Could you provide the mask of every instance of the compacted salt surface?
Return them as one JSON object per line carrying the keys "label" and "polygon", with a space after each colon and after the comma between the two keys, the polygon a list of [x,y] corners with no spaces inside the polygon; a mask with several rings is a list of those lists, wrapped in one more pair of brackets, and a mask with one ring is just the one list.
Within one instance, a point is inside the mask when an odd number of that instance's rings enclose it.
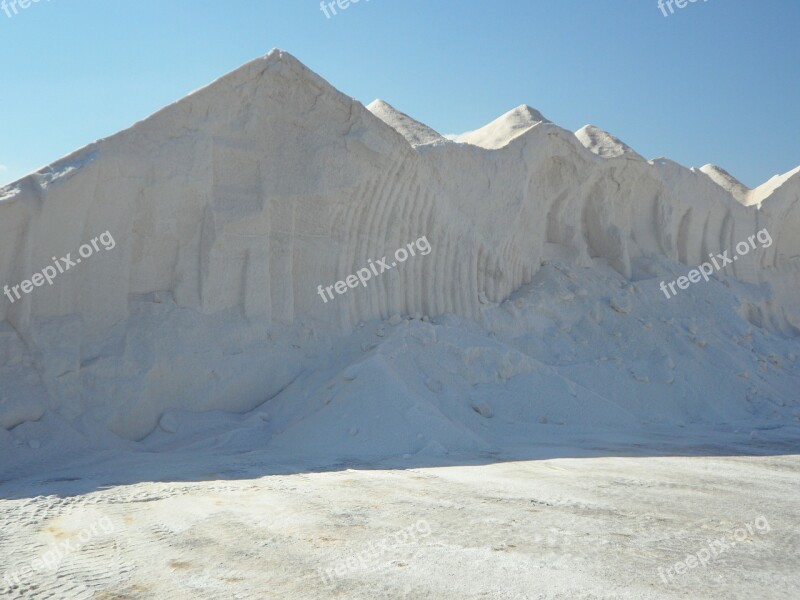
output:
{"label": "compacted salt surface", "polygon": [[[0,575],[14,580],[6,598],[149,598],[414,599],[729,599],[733,598],[794,599],[800,586],[798,547],[800,454],[749,455],[697,447],[687,456],[598,456],[604,449],[579,451],[553,447],[544,453],[577,457],[525,460],[497,457],[484,463],[450,456],[429,464],[410,458],[369,466],[328,465],[320,470],[274,459],[267,475],[266,457],[257,453],[213,458],[196,453],[136,457],[120,455],[61,470],[66,476],[3,483],[0,505]],[[176,481],[175,472],[190,474],[188,480]],[[618,455],[639,453],[633,445]]]}

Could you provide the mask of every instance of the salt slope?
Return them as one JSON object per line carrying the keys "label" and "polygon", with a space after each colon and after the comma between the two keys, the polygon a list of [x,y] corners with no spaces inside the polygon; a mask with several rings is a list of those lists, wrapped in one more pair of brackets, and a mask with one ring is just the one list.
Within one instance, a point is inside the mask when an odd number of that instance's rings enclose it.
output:
{"label": "salt slope", "polygon": [[[710,437],[738,431],[754,440],[783,428],[782,435],[798,437],[800,416],[798,343],[754,327],[737,313],[738,297],[759,295],[760,291],[735,282],[732,289],[716,281],[664,304],[661,292],[647,281],[634,284],[606,266],[576,268],[559,261],[549,261],[532,280],[504,302],[486,309],[480,326],[457,316],[446,316],[429,323],[413,320],[368,323],[338,345],[334,358],[263,407],[270,422],[231,427],[243,449],[260,440],[274,450],[305,455],[348,457],[494,452],[538,443],[597,436],[615,429],[667,439],[677,431],[689,437],[701,431]],[[647,265],[667,277],[669,264],[648,261]],[[175,422],[191,423],[190,415],[180,415]],[[191,437],[194,427],[185,424],[183,432]]]}
{"label": "salt slope", "polygon": [[[175,456],[188,449],[197,463],[234,460],[238,468],[241,455],[271,465],[326,465],[400,458],[400,464],[417,466],[453,460],[553,452],[571,452],[600,446],[612,453],[645,447],[648,452],[715,452],[723,446],[727,452],[795,448],[800,435],[800,363],[798,342],[752,325],[738,311],[742,297],[754,302],[765,290],[733,281],[694,286],[668,303],[650,278],[633,283],[606,266],[577,267],[554,259],[543,266],[532,280],[504,302],[486,308],[480,323],[449,314],[426,321],[396,318],[367,322],[335,343],[332,351],[320,353],[290,386],[264,405],[244,414],[167,409],[155,431],[141,443],[127,447],[112,439],[99,445],[131,452],[131,464],[168,452],[177,452],[165,465],[185,464]],[[97,433],[65,439],[63,425],[50,416],[24,424],[7,433],[0,430],[0,479],[42,478],[42,465],[67,460],[92,466],[86,470],[95,474]],[[675,277],[678,264],[665,260],[639,259],[634,271],[647,267],[658,278]]]}
{"label": "salt slope", "polygon": [[[311,360],[359,322],[401,314],[451,314],[480,319],[487,304],[502,301],[536,274],[544,257],[566,257],[575,267],[605,261],[624,277],[635,277],[634,262],[644,256],[659,256],[693,265],[768,226],[776,243],[739,261],[725,273],[744,282],[771,287],[755,302],[744,301],[741,312],[756,324],[794,335],[797,318],[800,177],[790,175],[772,183],[759,211],[743,206],[708,176],[665,160],[647,162],[634,156],[608,157],[524,106],[456,142],[412,146],[406,138],[353,99],[346,97],[286,53],[276,49],[123,132],[89,146],[0,191],[0,281],[16,284],[105,230],[112,231],[118,245],[16,303],[0,305],[5,340],[27,350],[4,353],[0,422],[6,429],[50,411],[91,431],[98,423],[121,436],[137,440],[152,430],[165,409],[247,411],[281,392],[307,369]],[[316,291],[425,234],[434,250],[372,281],[370,285],[323,304]]]}
{"label": "salt slope", "polygon": [[644,160],[642,157],[623,142],[611,134],[591,125],[586,125],[574,134],[583,145],[592,152],[603,158],[614,158],[627,157],[637,160]]}
{"label": "salt slope", "polygon": [[716,183],[731,193],[736,200],[745,205],[749,205],[748,201],[751,195],[751,191],[728,172],[716,165],[708,164],[700,168],[700,171],[706,174]]}
{"label": "salt slope", "polygon": [[367,109],[398,132],[413,146],[419,146],[427,144],[446,141],[443,136],[429,127],[415,120],[406,114],[399,111],[383,100],[378,99],[367,105]]}

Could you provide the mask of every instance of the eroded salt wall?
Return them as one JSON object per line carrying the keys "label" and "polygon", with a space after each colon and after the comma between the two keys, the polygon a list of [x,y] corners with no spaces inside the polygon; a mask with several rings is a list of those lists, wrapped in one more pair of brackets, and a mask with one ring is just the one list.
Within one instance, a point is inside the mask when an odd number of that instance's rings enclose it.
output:
{"label": "eroded salt wall", "polygon": [[[584,266],[599,257],[630,278],[636,258],[656,253],[693,266],[768,227],[774,241],[771,247],[744,257],[725,272],[741,280],[774,287],[773,303],[747,310],[760,324],[791,333],[797,319],[800,184],[794,176],[765,198],[762,209],[744,206],[705,173],[662,160],[647,162],[633,152],[604,149],[615,141],[594,131],[580,137],[538,118],[536,111],[517,110],[490,126],[492,148],[441,140],[415,146],[361,104],[341,94],[286,53],[275,50],[123,132],[92,145],[0,191],[0,284],[14,285],[103,232],[110,232],[117,243],[16,302],[0,301],[3,335],[25,350],[23,359],[6,357],[1,369],[0,423],[7,428],[51,409],[71,419],[97,419],[120,435],[136,439],[150,431],[165,408],[249,410],[281,390],[302,371],[304,358],[362,321],[398,314],[435,315],[450,312],[479,319],[482,304],[499,302],[533,277],[544,259],[558,254]],[[317,292],[424,235],[433,249],[326,303]],[[496,143],[503,130],[510,132],[506,146]]]}

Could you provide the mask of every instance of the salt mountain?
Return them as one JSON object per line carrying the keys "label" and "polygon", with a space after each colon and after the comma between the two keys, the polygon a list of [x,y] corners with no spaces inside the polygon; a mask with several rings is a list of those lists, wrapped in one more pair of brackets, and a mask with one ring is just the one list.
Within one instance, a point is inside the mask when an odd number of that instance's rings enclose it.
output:
{"label": "salt mountain", "polygon": [[[214,410],[245,414],[270,400],[269,439],[302,445],[311,436],[350,436],[354,451],[383,443],[393,452],[449,446],[487,447],[485,425],[494,414],[526,436],[534,426],[705,422],[732,423],[753,419],[784,422],[798,416],[796,340],[800,318],[800,168],[750,191],[717,166],[688,169],[666,159],[646,160],[613,136],[589,125],[574,134],[551,123],[531,107],[520,106],[475,132],[447,138],[378,100],[368,107],[342,94],[285,52],[275,50],[127,129],[0,189],[0,284],[20,282],[102,232],[110,231],[117,244],[14,303],[0,302],[0,442],[12,450],[10,430],[33,437],[62,426],[84,435],[103,430],[136,441],[159,429],[175,432],[192,413]],[[775,242],[737,260],[714,278],[667,300],[657,287],[766,228]],[[425,235],[434,249],[325,304],[316,291]]]}

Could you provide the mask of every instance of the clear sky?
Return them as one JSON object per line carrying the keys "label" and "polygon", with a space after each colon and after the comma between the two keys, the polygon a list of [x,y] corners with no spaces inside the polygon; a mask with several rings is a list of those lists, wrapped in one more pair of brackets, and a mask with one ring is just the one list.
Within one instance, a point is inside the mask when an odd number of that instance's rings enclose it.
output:
{"label": "clear sky", "polygon": [[366,104],[378,97],[445,134],[476,129],[517,105],[530,104],[558,124],[574,131],[588,122],[610,131],[649,159],[664,155],[689,167],[717,163],[751,187],[800,165],[800,4],[794,0],[699,0],[664,16],[655,0],[361,0],[327,19],[317,0],[43,0],[21,9],[17,0],[17,14],[8,17],[0,4],[0,183],[8,183],[96,139],[113,134],[274,47],[286,49],[341,90]]}

